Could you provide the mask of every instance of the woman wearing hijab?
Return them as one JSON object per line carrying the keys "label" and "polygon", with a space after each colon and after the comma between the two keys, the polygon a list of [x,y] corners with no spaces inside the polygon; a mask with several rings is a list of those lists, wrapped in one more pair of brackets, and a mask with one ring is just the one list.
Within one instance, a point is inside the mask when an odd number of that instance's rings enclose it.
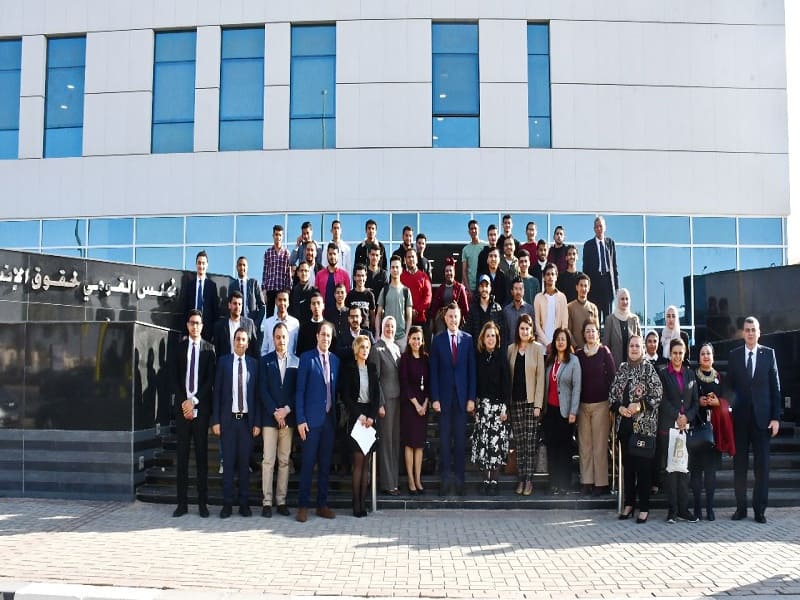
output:
{"label": "woman wearing hijab", "polygon": [[677,306],[671,305],[665,309],[665,326],[662,330],[660,338],[660,350],[659,354],[663,364],[667,363],[671,360],[670,349],[670,344],[673,339],[682,339],[686,348],[686,358],[688,361],[689,351],[689,338],[686,332],[681,331],[680,326]]}
{"label": "woman wearing hijab", "polygon": [[611,411],[616,417],[616,429],[620,442],[622,455],[624,506],[618,518],[622,520],[631,518],[638,498],[640,512],[635,522],[644,524],[649,518],[650,481],[654,456],[636,456],[630,452],[630,441],[635,431],[653,442],[657,434],[658,411],[663,391],[662,384],[654,366],[644,359],[643,341],[640,335],[632,335],[628,342],[628,360],[620,365],[610,389],[609,400]]}
{"label": "woman wearing hijab", "polygon": [[606,318],[604,326],[603,343],[611,351],[614,362],[617,367],[629,359],[627,353],[629,339],[633,336],[641,336],[641,330],[638,316],[630,311],[630,292],[625,288],[620,288],[617,293],[614,312]]}
{"label": "woman wearing hijab", "polygon": [[423,331],[420,326],[412,326],[408,331],[406,348],[399,361],[401,433],[409,491],[410,495],[422,495],[424,491],[421,480],[421,469],[426,438],[427,420],[427,410],[429,406],[429,368],[428,355],[425,349]]}
{"label": "woman wearing hijab", "polygon": [[380,425],[379,454],[379,465],[381,489],[391,495],[399,495],[398,485],[400,449],[400,395],[399,368],[400,350],[395,341],[396,323],[393,316],[386,316],[382,321],[379,341],[375,343],[369,361],[375,364],[381,391],[378,412]]}
{"label": "woman wearing hijab", "polygon": [[659,352],[660,347],[659,340],[659,334],[653,329],[649,329],[645,335],[645,359],[652,363],[656,367],[662,364],[666,364],[666,360],[662,358]]}

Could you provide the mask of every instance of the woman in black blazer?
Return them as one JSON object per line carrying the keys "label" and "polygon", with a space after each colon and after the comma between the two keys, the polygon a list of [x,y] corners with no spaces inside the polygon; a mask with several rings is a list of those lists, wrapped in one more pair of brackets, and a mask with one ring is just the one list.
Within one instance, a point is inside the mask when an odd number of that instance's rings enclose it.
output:
{"label": "woman in black blazer", "polygon": [[[366,362],[372,346],[368,336],[360,335],[353,340],[353,349],[355,360],[346,364],[340,377],[341,397],[348,411],[348,435],[357,421],[369,428],[374,427],[381,394],[376,364]],[[360,518],[366,516],[365,499],[370,481],[370,460],[374,446],[365,454],[351,436],[350,443],[353,453],[352,496],[353,500],[353,515]]]}

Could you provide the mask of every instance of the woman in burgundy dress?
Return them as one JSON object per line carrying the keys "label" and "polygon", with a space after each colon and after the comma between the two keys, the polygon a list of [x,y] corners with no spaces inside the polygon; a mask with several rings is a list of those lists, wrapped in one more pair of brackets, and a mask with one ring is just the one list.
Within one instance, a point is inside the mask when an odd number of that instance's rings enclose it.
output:
{"label": "woman in burgundy dress", "polygon": [[413,495],[423,494],[424,490],[421,480],[421,471],[424,447],[426,442],[427,410],[430,403],[428,395],[429,369],[428,357],[424,344],[423,329],[417,325],[409,329],[407,337],[407,346],[399,361],[401,432],[401,438],[403,446],[409,493]]}

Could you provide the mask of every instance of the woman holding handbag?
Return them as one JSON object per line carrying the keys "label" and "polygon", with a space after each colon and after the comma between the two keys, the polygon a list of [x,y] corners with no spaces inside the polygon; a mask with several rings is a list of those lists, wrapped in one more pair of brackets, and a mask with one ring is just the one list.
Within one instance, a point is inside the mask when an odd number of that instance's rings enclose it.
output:
{"label": "woman holding handbag", "polygon": [[609,393],[610,408],[616,419],[616,428],[621,447],[623,474],[624,507],[618,518],[623,520],[632,517],[638,494],[639,512],[636,523],[645,523],[649,515],[651,464],[654,458],[659,406],[663,391],[661,382],[653,365],[644,359],[644,343],[641,335],[632,335],[628,342],[628,360],[622,363],[617,371]]}
{"label": "woman holding handbag", "polygon": [[702,519],[701,502],[701,491],[705,488],[706,510],[707,521],[715,521],[713,505],[716,486],[716,475],[721,465],[722,450],[728,452],[731,456],[735,454],[733,442],[733,431],[728,402],[722,397],[723,383],[721,376],[713,367],[713,347],[709,342],[700,347],[699,365],[695,373],[697,380],[698,400],[699,406],[695,426],[712,426],[714,444],[692,449],[689,456],[690,484],[693,494],[695,515],[698,519]]}
{"label": "woman holding handbag", "polygon": [[[686,347],[682,338],[678,337],[670,341],[670,362],[659,370],[663,383],[664,391],[659,413],[659,437],[663,440],[661,445],[664,449],[657,458],[662,468],[666,467],[670,446],[667,440],[671,430],[675,428],[685,434],[690,423],[694,422],[697,416],[698,394],[694,371],[684,365]],[[689,511],[688,484],[688,472],[668,469],[663,478],[667,492],[668,506],[667,523],[674,523],[676,518],[696,523],[697,517]],[[685,445],[685,435],[683,439]]]}

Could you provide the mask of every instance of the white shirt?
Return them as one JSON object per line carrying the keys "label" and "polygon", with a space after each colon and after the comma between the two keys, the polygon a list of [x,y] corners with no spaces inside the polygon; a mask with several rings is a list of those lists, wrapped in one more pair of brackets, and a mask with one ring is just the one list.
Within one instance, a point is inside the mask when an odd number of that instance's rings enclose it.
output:
{"label": "white shirt", "polygon": [[[200,347],[200,341],[195,342],[190,338],[187,347],[187,368],[185,380],[185,385],[187,394],[187,398],[194,398],[198,390],[199,383],[198,379],[199,373]],[[194,384],[194,389],[190,389],[189,385],[190,379],[190,374],[189,370],[191,366],[191,358],[193,345],[195,348]]]}
{"label": "white shirt", "polygon": [[234,355],[233,365],[232,388],[232,397],[231,412],[235,413],[239,413],[238,404],[238,377],[239,361],[241,360],[243,379],[243,385],[242,387],[244,396],[243,401],[243,412],[248,413],[247,390],[247,376],[248,372],[247,367],[247,363],[244,356],[240,357],[238,355]]}
{"label": "white shirt", "polygon": [[241,319],[235,321],[229,318],[228,322],[229,328],[229,339],[230,343],[231,353],[234,353],[234,338],[235,332],[241,325]]}
{"label": "white shirt", "polygon": [[543,293],[547,301],[547,311],[545,316],[544,331],[545,338],[550,344],[556,327],[556,304],[557,294],[552,294]]}
{"label": "white shirt", "polygon": [[285,320],[279,318],[277,314],[265,319],[262,323],[263,339],[261,351],[262,357],[275,349],[273,338],[273,329],[279,323],[286,325],[288,332],[288,341],[287,352],[291,354],[295,354],[300,325],[298,319],[292,316],[287,313]]}
{"label": "white shirt", "polygon": [[346,242],[342,241],[335,242],[331,240],[331,242],[337,245],[339,257],[338,266],[346,271],[348,274],[352,272],[351,255],[351,248]]}

